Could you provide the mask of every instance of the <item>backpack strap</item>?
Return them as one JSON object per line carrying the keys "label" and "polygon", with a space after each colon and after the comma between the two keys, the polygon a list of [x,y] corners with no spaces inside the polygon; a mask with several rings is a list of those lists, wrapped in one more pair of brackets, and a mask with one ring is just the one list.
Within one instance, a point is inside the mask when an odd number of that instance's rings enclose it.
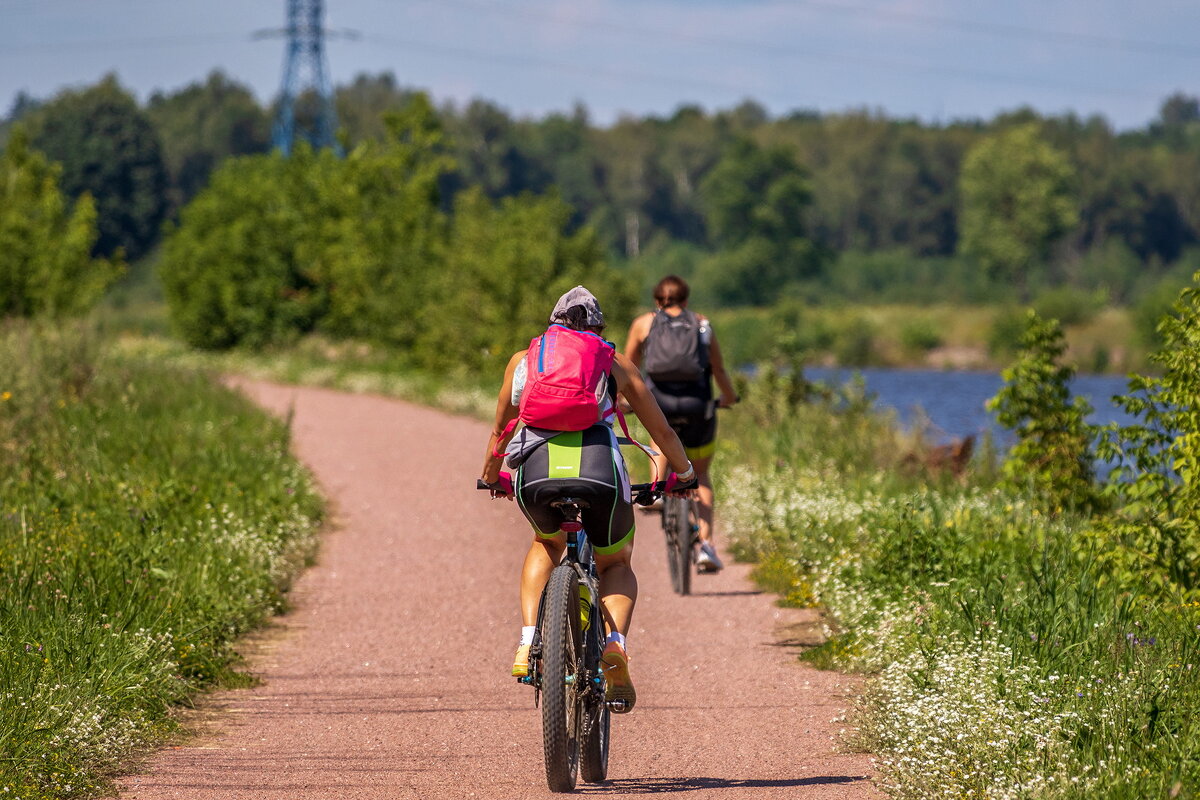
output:
{"label": "backpack strap", "polygon": [[[519,416],[509,422],[497,440],[497,444],[512,433],[519,422]],[[493,448],[492,456],[498,458],[503,459],[506,455],[505,453],[499,452],[497,448]]]}
{"label": "backpack strap", "polygon": [[612,409],[612,413],[614,413],[625,437],[629,442],[639,448],[649,459],[654,466],[654,479],[653,483],[658,483],[659,477],[657,464],[653,457],[655,453],[632,437],[627,426],[624,415],[614,402]]}

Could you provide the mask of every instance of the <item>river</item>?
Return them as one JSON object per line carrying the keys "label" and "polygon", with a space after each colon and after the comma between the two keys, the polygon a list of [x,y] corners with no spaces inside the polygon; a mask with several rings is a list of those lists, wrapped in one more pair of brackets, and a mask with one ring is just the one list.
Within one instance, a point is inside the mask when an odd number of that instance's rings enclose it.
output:
{"label": "river", "polygon": [[[999,427],[994,417],[985,407],[985,403],[999,391],[1003,383],[999,373],[875,368],[850,369],[809,367],[804,374],[811,380],[834,385],[844,383],[858,373],[863,378],[867,391],[875,396],[877,407],[894,410],[900,422],[906,425],[920,424],[923,416],[929,422],[931,439],[941,442],[973,434],[991,433],[997,446],[1007,448],[1014,440],[1010,432]],[[1135,420],[1113,404],[1110,397],[1127,391],[1127,378],[1117,375],[1078,375],[1071,384],[1072,394],[1086,397],[1095,410],[1087,421],[1096,424],[1114,422],[1129,424]]]}

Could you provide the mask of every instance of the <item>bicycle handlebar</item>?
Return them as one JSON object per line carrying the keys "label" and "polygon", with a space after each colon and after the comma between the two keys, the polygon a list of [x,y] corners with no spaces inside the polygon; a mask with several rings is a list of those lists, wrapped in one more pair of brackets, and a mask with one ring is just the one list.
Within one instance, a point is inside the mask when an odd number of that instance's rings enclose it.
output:
{"label": "bicycle handlebar", "polygon": [[[630,488],[634,503],[645,506],[651,505],[654,501],[667,492],[665,481],[657,481],[659,482],[631,484]],[[477,490],[502,491],[495,486],[488,484],[481,479],[477,479]],[[695,486],[681,485],[677,490],[684,491],[695,488]]]}

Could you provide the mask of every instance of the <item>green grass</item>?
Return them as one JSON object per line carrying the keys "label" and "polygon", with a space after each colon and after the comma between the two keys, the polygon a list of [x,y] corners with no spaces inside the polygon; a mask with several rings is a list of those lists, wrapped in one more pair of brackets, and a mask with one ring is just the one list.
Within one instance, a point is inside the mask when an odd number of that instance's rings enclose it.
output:
{"label": "green grass", "polygon": [[288,453],[288,429],[198,371],[157,365],[144,358],[115,354],[98,344],[91,330],[53,331],[9,324],[0,331],[0,672],[0,797],[57,798],[93,795],[106,790],[106,778],[132,754],[171,730],[170,708],[196,691],[229,679],[236,664],[233,639],[284,605],[289,582],[314,551],[322,506],[309,478]]}
{"label": "green grass", "polygon": [[746,404],[726,417],[723,434],[729,441],[718,462],[720,513],[738,556],[758,562],[756,577],[786,603],[824,606],[833,636],[804,657],[818,666],[862,671],[871,676],[855,716],[858,735],[852,743],[877,755],[882,787],[898,798],[1089,797],[1195,797],[1200,786],[1200,606],[1131,590],[1113,574],[1106,542],[1087,517],[1045,516],[1029,498],[1001,491],[986,469],[967,486],[905,472],[903,454],[915,446],[853,402],[815,400],[800,406],[784,403],[778,377],[745,387]]}
{"label": "green grass", "polygon": [[166,362],[187,368],[304,385],[320,386],[354,392],[379,394],[424,404],[451,412],[489,419],[494,412],[500,376],[438,373],[413,368],[396,350],[364,342],[331,340],[317,335],[306,336],[291,347],[260,351],[238,350],[205,352],[190,349],[176,340],[160,336],[127,333],[116,340],[115,348],[130,357]]}

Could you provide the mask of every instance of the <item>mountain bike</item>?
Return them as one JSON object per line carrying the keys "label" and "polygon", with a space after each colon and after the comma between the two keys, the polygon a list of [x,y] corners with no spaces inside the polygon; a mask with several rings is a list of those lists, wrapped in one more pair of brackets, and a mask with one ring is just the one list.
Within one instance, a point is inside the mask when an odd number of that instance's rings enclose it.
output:
{"label": "mountain bike", "polygon": [[[579,519],[581,509],[588,507],[587,501],[564,495],[550,504],[563,515],[559,529],[567,535],[567,547],[562,561],[553,570],[540,599],[536,633],[530,651],[528,676],[516,680],[535,688],[535,708],[540,704],[542,714],[544,759],[547,784],[552,792],[572,792],[578,777],[589,783],[601,782],[607,777],[611,712],[625,712],[623,701],[605,702],[605,681],[600,661],[606,637],[593,549]],[[660,484],[632,484],[631,489],[635,504],[648,505],[663,494]],[[476,482],[479,489],[493,489],[481,480]]]}

